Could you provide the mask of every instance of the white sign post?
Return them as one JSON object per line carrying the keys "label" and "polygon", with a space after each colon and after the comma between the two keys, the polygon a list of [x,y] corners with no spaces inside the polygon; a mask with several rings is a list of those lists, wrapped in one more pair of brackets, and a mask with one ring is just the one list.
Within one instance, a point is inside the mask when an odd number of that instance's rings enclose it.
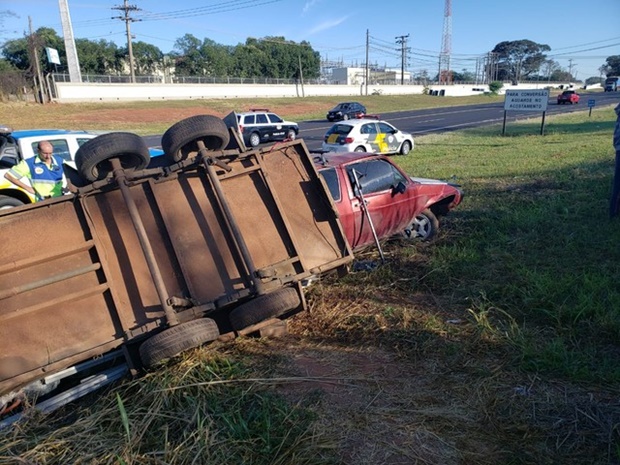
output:
{"label": "white sign post", "polygon": [[541,135],[543,134],[545,117],[549,98],[549,89],[512,89],[506,91],[505,95],[504,110],[504,120],[502,134],[503,136],[505,132],[506,120],[507,111],[543,112],[541,130]]}

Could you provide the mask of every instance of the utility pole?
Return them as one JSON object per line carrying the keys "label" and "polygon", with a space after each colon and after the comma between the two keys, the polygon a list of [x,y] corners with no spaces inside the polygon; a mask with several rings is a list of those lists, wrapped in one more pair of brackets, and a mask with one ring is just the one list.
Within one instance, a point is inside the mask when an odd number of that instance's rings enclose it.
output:
{"label": "utility pole", "polygon": [[367,97],[368,93],[369,69],[369,31],[367,28],[366,39],[366,54],[365,81],[365,94]]}
{"label": "utility pole", "polygon": [[29,15],[29,35],[28,40],[30,52],[30,57],[31,61],[34,65],[34,71],[33,69],[36,98],[39,103],[45,103],[44,90],[44,85],[41,72],[38,51],[39,42],[38,37],[33,33],[32,26],[32,20]]}
{"label": "utility pole", "polygon": [[406,63],[406,53],[409,49],[406,47],[407,39],[409,36],[409,34],[401,36],[395,36],[396,43],[401,45],[401,85],[405,84],[404,83],[404,75]]}
{"label": "utility pole", "polygon": [[130,30],[130,23],[134,21],[141,21],[130,17],[129,14],[133,11],[140,11],[140,9],[134,5],[129,5],[128,0],[124,0],[123,6],[117,6],[112,8],[123,12],[123,16],[112,17],[112,19],[120,19],[126,22],[126,29],[130,66],[131,82],[135,84],[135,77],[134,60],[132,48],[132,38]]}
{"label": "utility pole", "polygon": [[573,78],[573,59],[569,59],[569,73],[571,77],[572,80]]}
{"label": "utility pole", "polygon": [[68,0],[59,0],[59,6],[66,53],[70,82],[81,82],[82,80],[78,57],[74,38],[68,4]]}

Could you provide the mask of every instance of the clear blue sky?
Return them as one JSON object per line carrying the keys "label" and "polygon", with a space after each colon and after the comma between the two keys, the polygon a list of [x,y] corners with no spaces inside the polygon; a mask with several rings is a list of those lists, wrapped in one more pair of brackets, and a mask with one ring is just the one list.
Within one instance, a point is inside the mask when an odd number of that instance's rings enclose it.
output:
{"label": "clear blue sky", "polygon": [[[438,58],[443,42],[445,0],[184,0],[176,2],[153,0],[132,0],[128,3],[140,10],[130,12],[130,17],[141,20],[129,24],[136,40],[153,44],[166,53],[172,51],[176,40],[188,33],[202,40],[207,38],[221,44],[234,45],[245,42],[248,37],[282,36],[295,42],[306,41],[325,59],[341,60],[348,65],[365,63],[367,30],[370,36],[369,62],[400,69],[401,59],[397,37],[406,36],[406,44],[409,49],[407,69],[416,73],[425,68],[432,77],[438,72]],[[451,31],[451,69],[475,71],[477,62],[499,42],[526,39],[551,46],[550,57],[579,79],[600,75],[598,69],[609,55],[620,55],[620,0],[593,1],[561,0],[452,0]],[[125,22],[112,17],[122,16],[122,11],[113,8],[124,5],[124,0],[68,0],[75,38],[112,41],[121,46],[127,46]],[[34,30],[40,27],[52,27],[63,37],[57,0],[0,0],[0,42],[21,37],[28,32],[30,20]]]}

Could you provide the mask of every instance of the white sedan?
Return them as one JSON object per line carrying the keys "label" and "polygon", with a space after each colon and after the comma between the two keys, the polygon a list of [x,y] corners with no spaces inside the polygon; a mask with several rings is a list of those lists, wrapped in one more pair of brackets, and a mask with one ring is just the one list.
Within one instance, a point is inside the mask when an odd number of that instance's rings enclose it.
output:
{"label": "white sedan", "polygon": [[414,147],[414,140],[412,135],[401,131],[385,121],[365,118],[357,120],[342,121],[333,125],[326,134],[322,146],[324,152],[365,152],[385,154],[396,154],[407,155]]}

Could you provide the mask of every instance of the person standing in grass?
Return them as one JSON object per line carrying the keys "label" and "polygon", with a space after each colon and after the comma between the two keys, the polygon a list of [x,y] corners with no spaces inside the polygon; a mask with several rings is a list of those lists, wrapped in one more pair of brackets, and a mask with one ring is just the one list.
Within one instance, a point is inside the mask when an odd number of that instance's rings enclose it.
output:
{"label": "person standing in grass", "polygon": [[615,169],[613,181],[612,192],[610,202],[610,217],[618,216],[620,212],[620,103],[615,107],[615,111],[617,118],[613,138],[613,145],[616,153],[615,156]]}

